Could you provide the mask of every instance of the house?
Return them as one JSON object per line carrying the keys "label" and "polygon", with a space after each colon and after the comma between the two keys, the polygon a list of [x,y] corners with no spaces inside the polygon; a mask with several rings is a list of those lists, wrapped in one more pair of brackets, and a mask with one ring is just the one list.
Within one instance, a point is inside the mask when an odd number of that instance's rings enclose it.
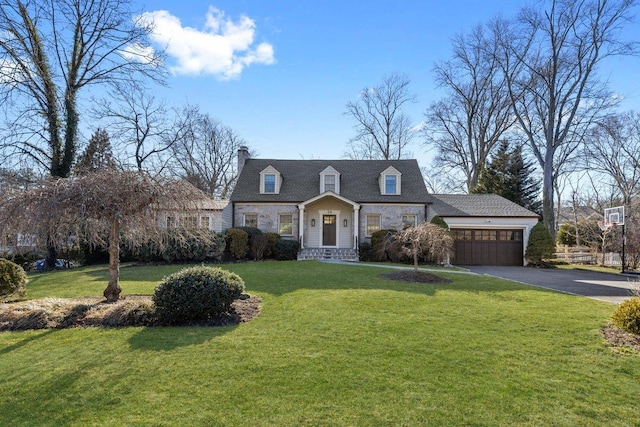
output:
{"label": "house", "polygon": [[284,238],[297,240],[300,244],[299,259],[313,259],[326,258],[358,260],[358,244],[371,238],[372,233],[381,229],[399,229],[416,225],[437,215],[441,216],[449,225],[456,240],[455,264],[509,264],[524,265],[523,253],[530,230],[538,220],[537,215],[499,196],[493,195],[431,195],[427,192],[417,160],[287,160],[250,158],[247,148],[243,147],[238,152],[239,178],[230,199],[232,227],[246,226],[258,228],[264,232],[276,232]]}
{"label": "house", "polygon": [[186,210],[178,207],[173,208],[165,207],[159,210],[158,218],[157,222],[159,226],[165,228],[182,227],[206,229],[220,233],[228,228],[231,221],[231,207],[228,200],[215,200],[207,198],[203,198],[195,201],[195,208]]}

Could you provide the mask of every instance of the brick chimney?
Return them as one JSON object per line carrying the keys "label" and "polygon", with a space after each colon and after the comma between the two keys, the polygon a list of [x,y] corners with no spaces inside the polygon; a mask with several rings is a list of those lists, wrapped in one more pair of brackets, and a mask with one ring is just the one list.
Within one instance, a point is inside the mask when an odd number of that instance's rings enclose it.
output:
{"label": "brick chimney", "polygon": [[237,157],[238,155],[237,163],[238,177],[242,171],[243,168],[245,163],[250,157],[250,155],[249,150],[247,146],[241,146],[238,150]]}

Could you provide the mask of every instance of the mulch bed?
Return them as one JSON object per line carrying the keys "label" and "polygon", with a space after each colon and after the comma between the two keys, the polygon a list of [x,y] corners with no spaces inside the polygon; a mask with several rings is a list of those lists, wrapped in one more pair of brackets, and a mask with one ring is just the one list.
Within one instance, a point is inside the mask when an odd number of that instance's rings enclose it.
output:
{"label": "mulch bed", "polygon": [[408,282],[427,283],[438,284],[449,283],[453,282],[449,279],[438,276],[427,272],[419,271],[418,272],[407,270],[402,270],[400,271],[395,271],[390,273],[386,273],[379,275],[379,277],[391,280],[403,282]]}
{"label": "mulch bed", "polygon": [[[138,326],[160,326],[154,313],[152,295],[127,295],[121,297],[117,302],[108,303],[102,298],[49,298],[11,303],[0,304],[0,331],[12,331],[42,329],[58,329],[78,327],[115,327]],[[227,326],[247,322],[259,315],[262,299],[258,296],[243,294],[239,299],[233,302],[230,310],[223,315],[198,324],[197,326]]]}
{"label": "mulch bed", "polygon": [[626,347],[631,348],[640,353],[640,335],[631,334],[624,331],[616,327],[609,324],[610,325],[605,326],[602,331],[604,339],[612,346],[616,348]]}

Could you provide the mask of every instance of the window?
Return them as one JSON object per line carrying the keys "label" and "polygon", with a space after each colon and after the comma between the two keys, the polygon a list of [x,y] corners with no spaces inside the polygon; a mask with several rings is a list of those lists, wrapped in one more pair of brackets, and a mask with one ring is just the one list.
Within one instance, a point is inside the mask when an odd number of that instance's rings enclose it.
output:
{"label": "window", "polygon": [[396,194],[397,194],[396,187],[397,178],[396,175],[385,175],[385,194],[391,195]]}
{"label": "window", "polygon": [[204,229],[209,229],[210,227],[210,219],[208,216],[204,216],[200,218],[200,227]]}
{"label": "window", "polygon": [[522,231],[521,231],[516,230],[512,231],[508,230],[510,231],[500,231],[499,234],[499,240],[504,241],[522,241]]}
{"label": "window", "polygon": [[381,229],[380,222],[380,216],[378,215],[367,215],[366,218],[366,236],[370,236],[375,232],[380,230]]}
{"label": "window", "polygon": [[249,227],[258,228],[258,215],[256,214],[245,214],[244,217],[244,225],[245,227]]}
{"label": "window", "polygon": [[451,229],[451,236],[454,240],[459,241],[468,241],[472,240],[472,230],[453,229],[452,231]]}
{"label": "window", "polygon": [[415,215],[402,215],[402,222],[403,228],[410,227],[415,227],[417,224],[417,216]]}
{"label": "window", "polygon": [[497,240],[497,234],[496,230],[476,230],[476,234],[475,236],[476,240],[493,241]]}
{"label": "window", "polygon": [[276,178],[275,174],[268,174],[264,175],[264,192],[267,193],[275,193],[276,191]]}
{"label": "window", "polygon": [[293,219],[291,214],[281,214],[279,217],[279,235],[289,236],[293,235]]}
{"label": "window", "polygon": [[183,217],[179,219],[179,225],[180,227],[192,229],[197,228],[197,217],[193,217],[191,216],[189,217]]}
{"label": "window", "polygon": [[324,178],[324,191],[329,191],[336,192],[336,187],[335,183],[336,183],[335,175],[325,175]]}

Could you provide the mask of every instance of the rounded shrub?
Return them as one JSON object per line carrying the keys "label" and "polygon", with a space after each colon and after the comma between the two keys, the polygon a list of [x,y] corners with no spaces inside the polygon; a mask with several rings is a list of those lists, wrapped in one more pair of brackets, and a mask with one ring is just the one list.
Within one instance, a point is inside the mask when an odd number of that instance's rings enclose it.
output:
{"label": "rounded shrub", "polygon": [[3,258],[0,258],[0,298],[3,299],[24,297],[26,294],[26,285],[28,281],[27,275],[22,267],[13,262]]}
{"label": "rounded shrub", "polygon": [[532,229],[529,238],[526,250],[526,258],[532,265],[539,265],[543,264],[543,259],[548,259],[553,258],[556,247],[552,237],[546,226],[542,222],[538,222]]}
{"label": "rounded shrub", "polygon": [[153,297],[156,313],[160,322],[164,324],[189,324],[205,322],[227,312],[234,300],[238,299],[244,290],[244,281],[236,274],[217,268],[198,266],[184,269],[167,277],[156,287]]}
{"label": "rounded shrub", "polygon": [[618,305],[611,318],[612,323],[619,328],[627,332],[640,335],[640,297],[634,297],[624,301]]}
{"label": "rounded shrub", "polygon": [[239,260],[243,259],[246,257],[249,250],[249,236],[247,232],[241,229],[237,228],[231,228],[226,231],[227,240],[228,244],[228,249],[231,255],[234,259]]}

